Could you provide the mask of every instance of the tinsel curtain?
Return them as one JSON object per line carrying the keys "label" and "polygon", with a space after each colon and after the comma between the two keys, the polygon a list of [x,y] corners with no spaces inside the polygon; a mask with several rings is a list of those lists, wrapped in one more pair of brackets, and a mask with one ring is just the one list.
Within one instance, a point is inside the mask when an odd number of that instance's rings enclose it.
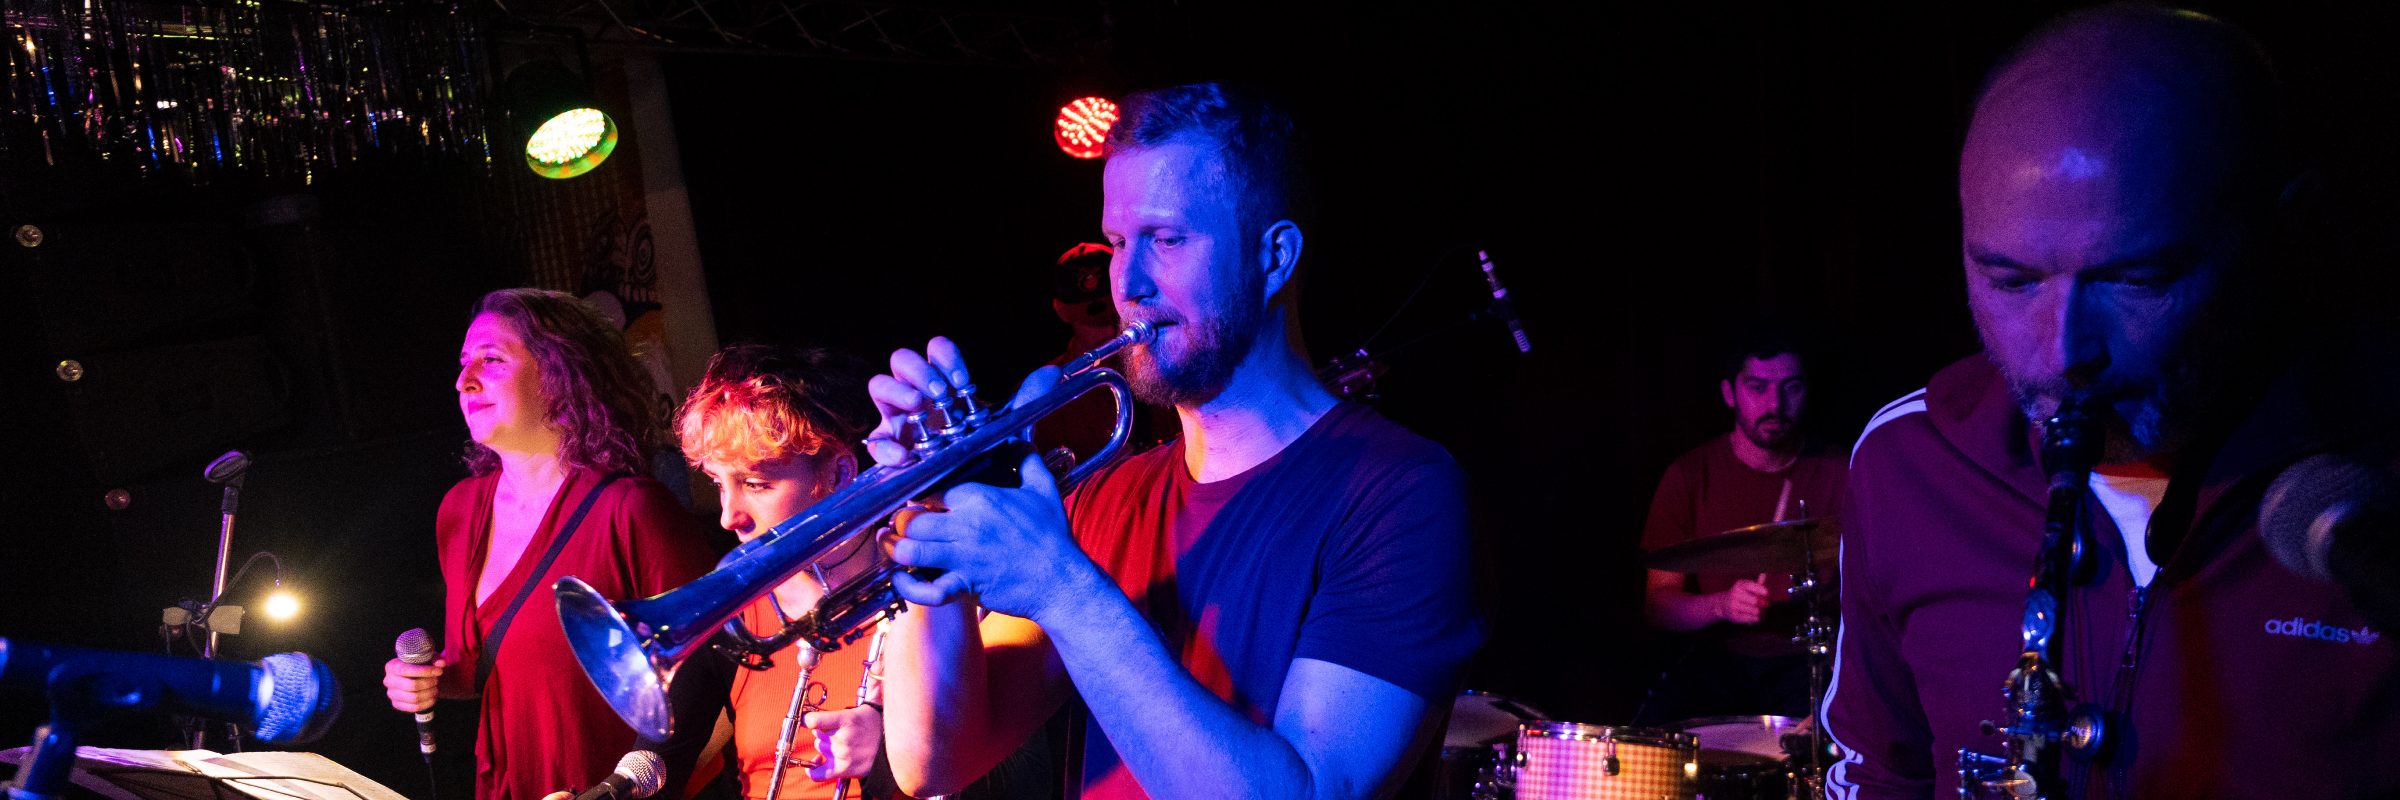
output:
{"label": "tinsel curtain", "polygon": [[341,4],[246,0],[200,5],[114,0],[0,0],[0,26],[6,33],[6,125],[0,125],[0,146],[54,160],[63,146],[89,148],[109,160],[128,159],[146,171],[165,171],[204,181],[227,171],[308,181],[324,170],[375,154],[444,153],[488,161],[489,60],[477,14],[456,4],[427,0],[365,0]]}

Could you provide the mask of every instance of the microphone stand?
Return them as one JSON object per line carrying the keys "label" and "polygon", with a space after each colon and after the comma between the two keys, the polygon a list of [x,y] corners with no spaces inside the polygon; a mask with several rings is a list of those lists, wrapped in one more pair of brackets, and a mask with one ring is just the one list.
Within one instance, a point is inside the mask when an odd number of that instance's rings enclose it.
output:
{"label": "microphone stand", "polygon": [[[251,460],[244,452],[230,451],[209,464],[203,476],[212,483],[223,486],[220,533],[211,594],[211,603],[223,595],[226,586],[231,534],[234,528],[240,493]],[[202,657],[214,660],[218,642],[218,633],[212,629],[203,650]]]}
{"label": "microphone stand", "polygon": [[[1475,250],[1479,267],[1493,299],[1480,309],[1453,320],[1402,344],[1372,354],[1367,348],[1401,317],[1434,274],[1432,269],[1388,320],[1351,354],[1333,358],[1315,373],[1317,381],[1343,400],[1368,401],[1377,399],[1374,382],[1388,371],[1385,361],[1407,348],[1468,324],[1495,318],[1506,325],[1519,352],[1529,354],[1531,346],[1506,287],[1499,279],[1488,251]],[[1436,268],[1448,255],[1470,248],[1462,244],[1452,248],[1435,259]]]}
{"label": "microphone stand", "polygon": [[1487,307],[1457,318],[1413,339],[1377,352],[1370,352],[1363,347],[1349,355],[1335,357],[1316,372],[1317,380],[1345,400],[1377,400],[1373,386],[1374,382],[1389,371],[1386,361],[1408,348],[1449,333],[1458,328],[1478,322],[1505,318],[1494,306]]}
{"label": "microphone stand", "polygon": [[[210,463],[204,471],[204,478],[214,484],[223,486],[219,539],[209,605],[212,610],[226,589],[231,535],[234,528],[241,490],[251,461],[244,452],[236,450],[228,452]],[[187,730],[190,749],[204,749],[207,723],[196,718]],[[212,625],[202,651],[202,658],[213,660],[216,656],[219,634]],[[230,737],[238,750],[239,728],[228,723]]]}

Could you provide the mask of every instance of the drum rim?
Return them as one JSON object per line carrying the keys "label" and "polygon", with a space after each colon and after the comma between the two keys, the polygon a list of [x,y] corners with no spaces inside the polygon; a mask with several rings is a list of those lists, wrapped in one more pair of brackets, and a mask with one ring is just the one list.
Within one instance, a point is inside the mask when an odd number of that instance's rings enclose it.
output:
{"label": "drum rim", "polygon": [[[1774,729],[1794,728],[1804,724],[1807,718],[1795,718],[1776,715],[1726,715],[1679,720],[1661,725],[1658,729],[1676,732],[1688,732],[1695,728],[1728,725],[1743,725]],[[1782,721],[1779,726],[1773,721]]]}
{"label": "drum rim", "polygon": [[1453,699],[1453,709],[1455,710],[1458,698],[1471,697],[1487,699],[1489,705],[1496,707],[1500,704],[1507,704],[1534,715],[1530,717],[1521,716],[1501,708],[1503,712],[1527,721],[1549,721],[1550,718],[1544,710],[1535,707],[1523,700],[1513,696],[1491,691],[1476,689],[1462,689]]}
{"label": "drum rim", "polygon": [[[1702,770],[1731,765],[1756,767],[1768,766],[1789,769],[1791,759],[1787,758],[1777,758],[1747,751],[1703,747],[1699,751],[1697,758]],[[1718,754],[1719,761],[1710,762],[1708,754]],[[1735,756],[1739,758],[1726,759],[1725,756]]]}
{"label": "drum rim", "polygon": [[1503,707],[1503,704],[1527,711],[1539,711],[1525,705],[1523,701],[1499,693],[1476,689],[1462,689],[1454,696],[1450,719],[1444,724],[1442,734],[1442,746],[1445,751],[1454,747],[1487,750],[1493,745],[1515,740],[1515,729],[1510,730],[1464,744],[1449,744],[1450,726],[1457,724],[1459,701],[1469,697],[1479,698],[1484,707],[1505,715],[1521,724],[1531,721],[1543,721],[1543,717],[1525,717]]}
{"label": "drum rim", "polygon": [[1598,742],[1613,741],[1622,743],[1665,747],[1670,749],[1698,751],[1698,736],[1691,734],[1654,728],[1600,725],[1562,721],[1540,720],[1521,723],[1519,727],[1519,738],[1529,737]]}

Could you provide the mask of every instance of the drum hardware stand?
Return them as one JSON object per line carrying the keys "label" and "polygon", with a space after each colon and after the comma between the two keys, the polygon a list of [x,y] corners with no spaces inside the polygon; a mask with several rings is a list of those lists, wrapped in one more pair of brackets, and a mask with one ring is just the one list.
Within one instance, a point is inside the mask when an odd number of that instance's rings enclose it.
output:
{"label": "drum hardware stand", "polygon": [[[1804,570],[1790,592],[1804,597],[1808,615],[1791,641],[1804,646],[1810,673],[1809,696],[1809,716],[1820,714],[1829,671],[1827,662],[1831,652],[1830,635],[1833,631],[1825,621],[1823,592],[1820,585],[1819,562],[1813,536],[1802,536]],[[1788,794],[1790,800],[1823,796],[1822,785],[1823,761],[1828,749],[1822,720],[1816,720],[1809,728],[1808,757],[1794,760]],[[1801,519],[1812,519],[1805,500],[1800,500],[1799,509]]]}
{"label": "drum hardware stand", "polygon": [[1514,770],[1506,768],[1512,758],[1512,745],[1505,743],[1490,744],[1493,753],[1488,766],[1478,766],[1476,777],[1469,789],[1470,800],[1501,800],[1504,788],[1513,796],[1514,786]]}
{"label": "drum hardware stand", "polygon": [[2085,762],[2100,752],[2105,732],[2105,714],[2092,704],[2073,705],[2074,691],[2055,668],[2064,659],[2057,627],[2070,588],[2096,579],[2098,564],[2090,531],[2083,521],[2089,474],[2101,458],[2105,435],[2086,406],[2099,402],[2089,398],[2069,398],[2046,423],[2041,456],[2050,480],[2044,537],[2021,622],[2024,651],[2002,685],[2008,713],[1999,724],[1985,720],[1982,731],[2006,736],[2006,754],[1995,757],[1962,748],[1959,755],[1960,797],[1972,800],[1980,790],[2003,797],[2063,800],[2068,794],[2060,772],[2060,754]]}

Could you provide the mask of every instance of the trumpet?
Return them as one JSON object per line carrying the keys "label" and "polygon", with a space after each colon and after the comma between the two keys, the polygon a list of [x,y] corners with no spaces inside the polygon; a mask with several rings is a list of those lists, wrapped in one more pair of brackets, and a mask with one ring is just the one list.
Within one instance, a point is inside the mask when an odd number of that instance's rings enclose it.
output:
{"label": "trumpet", "polygon": [[[1131,346],[1150,344],[1157,332],[1150,322],[1132,322],[1116,337],[1065,365],[1063,381],[1037,397],[1000,412],[980,406],[970,385],[935,400],[935,408],[906,417],[904,424],[915,439],[913,464],[867,469],[850,485],[769,530],[740,557],[686,585],[649,598],[612,603],[577,577],[563,577],[554,585],[558,612],[569,645],[587,676],[620,717],[641,735],[662,740],[673,731],[666,690],[677,667],[722,627],[731,634],[748,666],[763,668],[765,655],[803,638],[819,652],[830,652],[864,634],[868,625],[895,612],[901,604],[891,587],[892,572],[900,567],[885,556],[876,533],[895,512],[966,482],[1014,486],[1024,457],[1036,450],[1024,432],[1035,422],[1085,394],[1103,387],[1114,395],[1117,414],[1108,444],[1091,458],[1066,470],[1059,489],[1069,489],[1119,458],[1132,429],[1133,395],[1125,377],[1099,363]],[[806,570],[826,588],[822,601],[769,638],[757,638],[741,625],[737,616],[750,602]],[[1071,458],[1044,462],[1054,470],[1071,463]]]}

